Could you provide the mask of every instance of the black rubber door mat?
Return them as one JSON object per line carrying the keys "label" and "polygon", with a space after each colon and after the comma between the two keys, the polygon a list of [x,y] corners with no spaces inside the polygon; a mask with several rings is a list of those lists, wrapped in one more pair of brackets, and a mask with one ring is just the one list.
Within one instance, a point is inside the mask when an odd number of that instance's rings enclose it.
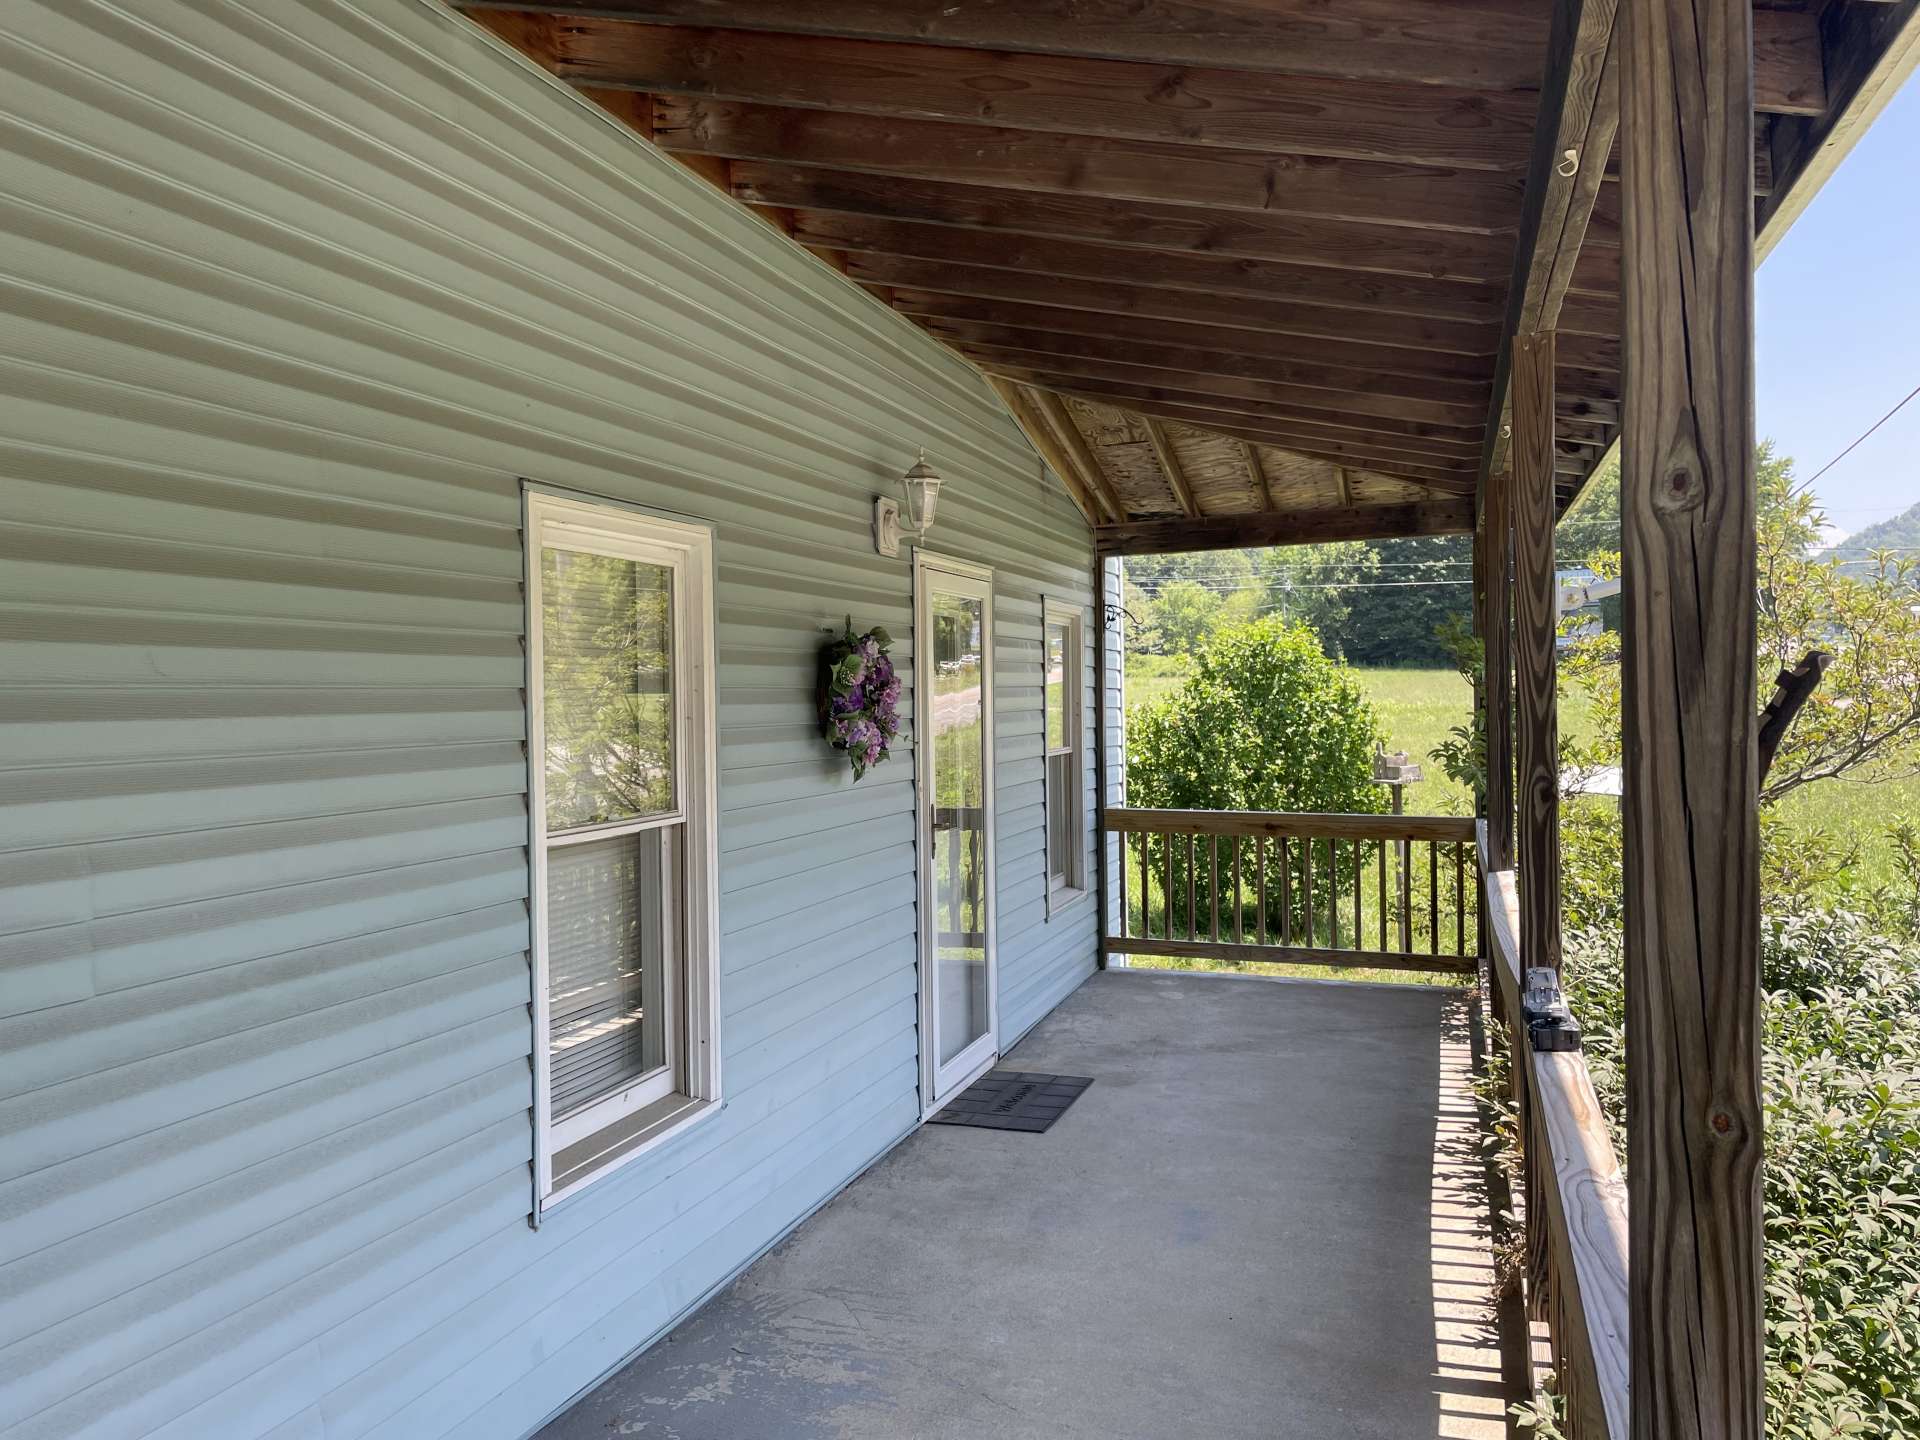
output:
{"label": "black rubber door mat", "polygon": [[1033,1133],[1044,1133],[1094,1081],[1089,1077],[995,1070],[981,1077],[930,1118],[930,1123],[968,1126]]}

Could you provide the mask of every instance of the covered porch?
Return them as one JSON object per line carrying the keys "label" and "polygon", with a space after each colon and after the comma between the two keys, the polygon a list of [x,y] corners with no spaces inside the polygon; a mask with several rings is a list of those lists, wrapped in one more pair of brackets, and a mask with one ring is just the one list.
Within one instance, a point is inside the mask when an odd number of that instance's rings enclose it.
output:
{"label": "covered porch", "polygon": [[1342,984],[1113,968],[1096,975],[1003,1059],[1005,1068],[1092,1076],[1095,1084],[1041,1136],[943,1125],[921,1127],[701,1310],[541,1431],[546,1440],[594,1440],[610,1434],[733,1440],[797,1437],[1276,1437],[1495,1437],[1505,1434],[1482,1162],[1471,1093],[1467,990],[1443,986]]}

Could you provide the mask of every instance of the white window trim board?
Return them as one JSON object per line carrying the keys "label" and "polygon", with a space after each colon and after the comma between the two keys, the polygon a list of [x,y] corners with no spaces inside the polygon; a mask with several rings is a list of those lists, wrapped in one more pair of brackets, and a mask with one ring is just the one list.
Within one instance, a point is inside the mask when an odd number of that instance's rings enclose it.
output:
{"label": "white window trim board", "polygon": [[[525,544],[533,1034],[534,1224],[545,1209],[649,1153],[721,1108],[719,993],[717,726],[713,528],[614,504],[589,502],[530,488],[525,493]],[[554,544],[670,566],[674,572],[674,679],[680,694],[675,735],[676,813],[594,829],[592,838],[671,824],[683,826],[684,957],[676,985],[679,1013],[671,1016],[668,1086],[651,1076],[557,1124],[551,1114],[546,937],[546,848],[555,843],[545,836],[540,552]],[[614,1157],[556,1188],[552,1168],[555,1153],[588,1137],[622,1129],[607,1147]]]}

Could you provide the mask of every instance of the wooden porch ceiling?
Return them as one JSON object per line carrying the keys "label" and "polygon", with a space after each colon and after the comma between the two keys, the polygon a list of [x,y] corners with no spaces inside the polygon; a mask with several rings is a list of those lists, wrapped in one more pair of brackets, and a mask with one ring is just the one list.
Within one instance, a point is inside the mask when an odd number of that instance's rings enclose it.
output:
{"label": "wooden porch ceiling", "polygon": [[[1620,189],[1611,166],[1573,182],[1578,201],[1556,207],[1535,120],[1611,149],[1611,2],[1556,0],[1093,0],[601,0],[579,5],[452,1],[937,337],[987,374],[1112,551],[1469,530],[1478,474],[1499,451],[1508,336],[1544,312],[1558,331],[1556,499],[1567,504],[1619,430]],[[1853,56],[1910,29],[1913,0],[1756,0],[1756,216],[1764,222],[1836,120],[1830,90],[1862,84]]]}

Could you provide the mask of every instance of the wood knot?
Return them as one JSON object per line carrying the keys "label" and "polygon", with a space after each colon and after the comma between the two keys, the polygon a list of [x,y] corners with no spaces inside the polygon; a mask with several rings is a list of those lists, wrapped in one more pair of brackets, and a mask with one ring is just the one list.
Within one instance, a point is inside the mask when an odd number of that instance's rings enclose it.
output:
{"label": "wood knot", "polygon": [[1715,1111],[1710,1118],[1710,1122],[1715,1132],[1721,1135],[1726,1135],[1732,1132],[1734,1125],[1732,1117],[1726,1111]]}
{"label": "wood knot", "polygon": [[1699,508],[1705,497],[1705,485],[1698,469],[1688,465],[1678,465],[1668,471],[1654,491],[1657,507],[1667,511],[1681,511]]}

